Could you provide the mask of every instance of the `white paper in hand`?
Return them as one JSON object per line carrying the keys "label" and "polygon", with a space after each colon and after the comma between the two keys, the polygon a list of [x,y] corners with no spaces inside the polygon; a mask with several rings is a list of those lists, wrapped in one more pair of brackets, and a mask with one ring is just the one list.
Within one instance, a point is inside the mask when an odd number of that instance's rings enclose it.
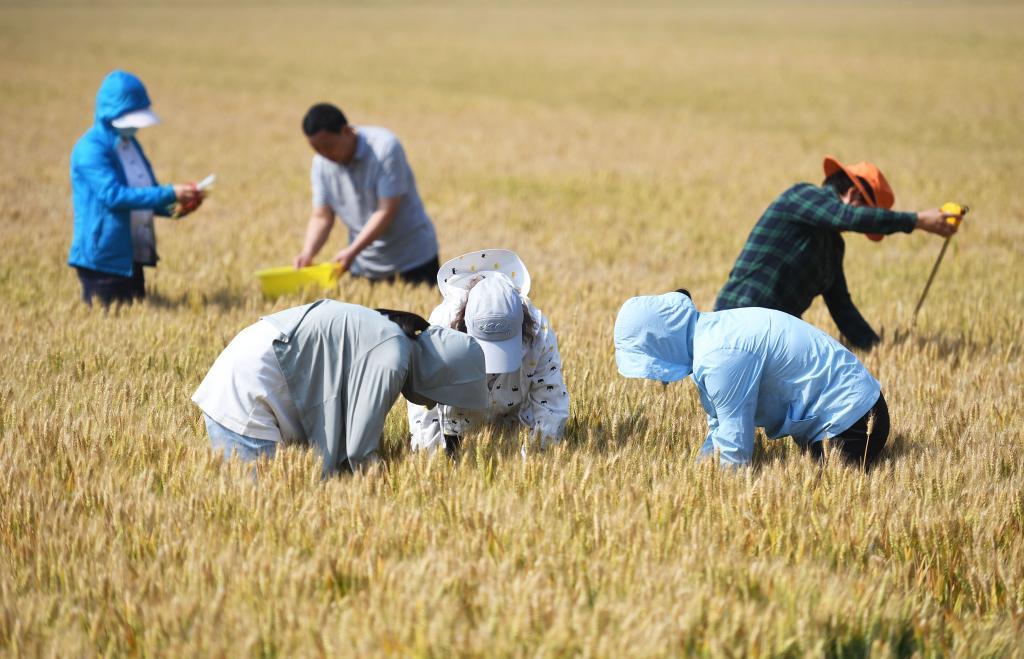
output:
{"label": "white paper in hand", "polygon": [[196,187],[199,191],[204,191],[212,186],[216,180],[216,174],[211,174],[206,177],[199,182]]}

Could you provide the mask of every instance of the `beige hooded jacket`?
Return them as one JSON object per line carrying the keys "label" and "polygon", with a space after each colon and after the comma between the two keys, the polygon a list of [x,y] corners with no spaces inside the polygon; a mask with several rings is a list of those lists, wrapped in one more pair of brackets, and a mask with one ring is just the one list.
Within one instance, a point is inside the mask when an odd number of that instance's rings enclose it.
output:
{"label": "beige hooded jacket", "polygon": [[282,333],[273,346],[291,395],[300,415],[306,439],[322,455],[324,475],[330,475],[346,465],[354,470],[375,461],[387,413],[403,390],[420,400],[477,409],[488,405],[483,352],[472,338],[457,331],[434,327],[409,340],[397,325],[370,308],[329,300],[288,309],[265,318]]}

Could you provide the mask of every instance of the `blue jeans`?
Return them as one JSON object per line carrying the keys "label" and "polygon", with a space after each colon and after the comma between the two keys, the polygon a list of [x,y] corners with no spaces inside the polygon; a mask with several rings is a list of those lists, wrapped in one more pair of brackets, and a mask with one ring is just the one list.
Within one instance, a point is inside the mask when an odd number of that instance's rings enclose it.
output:
{"label": "blue jeans", "polygon": [[225,459],[231,458],[232,453],[245,462],[251,462],[256,460],[261,456],[265,455],[272,458],[275,454],[278,441],[258,439],[244,436],[224,427],[209,416],[204,414],[205,421],[210,440],[210,444],[214,451],[222,453]]}

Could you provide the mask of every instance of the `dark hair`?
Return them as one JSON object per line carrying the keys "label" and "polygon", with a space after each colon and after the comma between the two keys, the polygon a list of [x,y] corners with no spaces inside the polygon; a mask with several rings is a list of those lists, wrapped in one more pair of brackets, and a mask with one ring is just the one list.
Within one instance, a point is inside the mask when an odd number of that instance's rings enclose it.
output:
{"label": "dark hair", "polygon": [[[822,184],[822,187],[829,187],[840,197],[846,194],[850,188],[855,187],[849,176],[841,169],[826,177]],[[871,204],[875,206],[876,202],[873,189],[867,180],[862,177],[857,177],[861,186],[869,198]]]}
{"label": "dark hair", "polygon": [[326,131],[339,134],[343,128],[348,125],[347,119],[339,108],[329,103],[319,103],[312,106],[307,112],[302,121],[302,130],[307,137],[312,136],[321,131]]}
{"label": "dark hair", "polygon": [[[531,346],[536,338],[537,330],[537,326],[531,315],[528,305],[524,302],[522,306],[523,310],[523,316],[522,335],[524,344]],[[462,304],[456,313],[451,325],[452,328],[464,333],[469,332],[465,320],[466,305]],[[470,283],[469,290],[483,279],[483,277],[478,277]]]}
{"label": "dark hair", "polygon": [[690,293],[687,289],[683,288],[679,288],[681,289],[676,289],[676,291],[674,292],[680,293],[684,295],[689,299],[692,301],[692,297]]}
{"label": "dark hair", "polygon": [[417,314],[410,312],[380,308],[374,310],[383,315],[400,327],[405,335],[411,339],[416,339],[418,334],[429,328],[430,324],[423,318]]}

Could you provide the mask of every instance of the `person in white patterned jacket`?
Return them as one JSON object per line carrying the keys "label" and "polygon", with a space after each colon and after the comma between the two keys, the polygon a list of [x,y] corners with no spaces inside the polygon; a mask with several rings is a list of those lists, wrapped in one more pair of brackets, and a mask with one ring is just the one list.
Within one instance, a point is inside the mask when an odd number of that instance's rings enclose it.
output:
{"label": "person in white patterned jacket", "polygon": [[468,431],[486,424],[521,424],[530,430],[530,442],[543,449],[561,440],[569,414],[569,397],[563,377],[556,336],[547,318],[529,301],[530,276],[520,258],[509,250],[493,249],[472,252],[448,261],[440,269],[437,280],[444,301],[430,314],[429,323],[469,333],[482,348],[485,354],[489,406],[478,410],[462,409],[439,405],[430,410],[414,404],[408,406],[412,449],[432,452],[441,447],[454,457]]}

